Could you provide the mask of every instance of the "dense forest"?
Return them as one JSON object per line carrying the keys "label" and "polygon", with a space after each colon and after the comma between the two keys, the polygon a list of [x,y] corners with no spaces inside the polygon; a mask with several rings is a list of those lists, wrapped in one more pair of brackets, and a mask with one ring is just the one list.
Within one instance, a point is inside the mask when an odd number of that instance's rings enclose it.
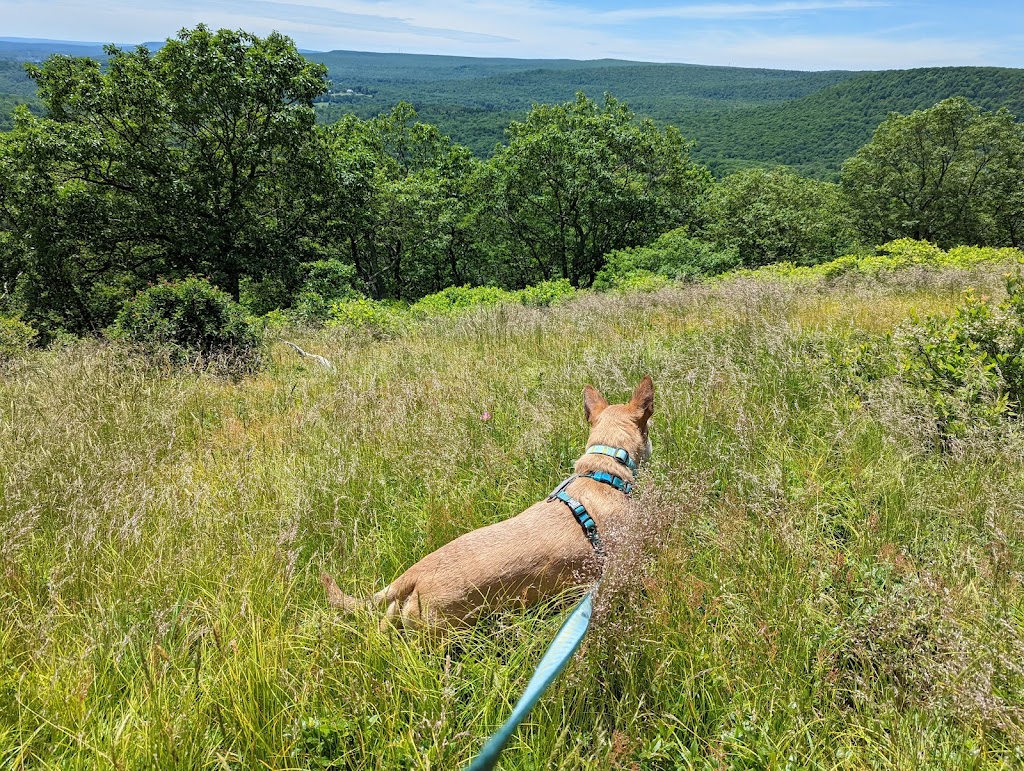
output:
{"label": "dense forest", "polygon": [[[1021,98],[1008,90],[1023,74],[1014,70],[922,70],[909,73],[797,73],[606,62],[553,62],[544,79],[525,62],[487,59],[483,79],[463,60],[435,57],[418,73],[421,87],[466,94],[504,93],[507,100],[490,106],[510,109],[544,81],[539,101],[503,128],[504,141],[482,158],[403,100],[381,113],[318,121],[317,104],[338,99],[338,73],[304,56],[283,35],[257,36],[199,26],[155,48],[108,49],[106,60],[58,55],[28,66],[25,77],[37,93],[35,110],[18,109],[12,129],[0,135],[0,313],[22,318],[42,334],[100,332],[109,326],[137,292],[159,282],[203,276],[257,316],[279,308],[321,318],[332,302],[350,296],[409,302],[451,286],[476,285],[518,290],[539,282],[562,281],[578,288],[609,280],[608,266],[633,263],[620,255],[645,246],[642,270],[675,278],[787,260],[807,265],[909,236],[938,244],[1019,245],[1024,235],[1024,129],[1002,105]],[[611,72],[626,92],[658,79],[647,104],[727,103],[703,115],[729,124],[733,146],[718,145],[719,169],[702,162],[688,131],[644,115],[609,94],[597,101],[580,90],[561,100],[557,91],[606,82]],[[414,84],[408,58],[364,55],[334,58],[385,62],[373,81],[352,82],[347,99],[386,108],[382,82]],[[902,100],[922,102],[924,108],[872,120]],[[842,171],[812,153],[816,143],[843,159]],[[785,109],[803,108],[804,123],[786,126]],[[27,94],[17,69],[8,68],[8,81]],[[850,124],[837,117],[834,105],[846,105]],[[965,93],[932,103],[952,87]]]}
{"label": "dense forest", "polygon": [[[522,120],[533,105],[565,102],[581,91],[596,99],[608,92],[627,103],[637,114],[677,128],[694,144],[692,156],[718,176],[747,167],[785,165],[806,175],[837,180],[841,164],[869,139],[874,129],[891,112],[905,113],[929,107],[946,98],[961,95],[986,111],[1005,106],[1013,115],[1024,116],[1024,70],[986,67],[954,67],[875,72],[826,71],[810,72],[677,64],[655,64],[617,60],[533,60],[333,51],[328,53],[304,52],[308,59],[326,65],[330,85],[315,101],[319,121],[332,122],[349,113],[365,119],[390,111],[402,101],[414,105],[420,120],[431,124],[481,158],[491,155],[513,120]],[[32,82],[23,71],[23,60],[41,61],[52,53],[103,58],[100,46],[0,42],[0,130],[10,129],[13,104],[24,102],[39,105]]]}

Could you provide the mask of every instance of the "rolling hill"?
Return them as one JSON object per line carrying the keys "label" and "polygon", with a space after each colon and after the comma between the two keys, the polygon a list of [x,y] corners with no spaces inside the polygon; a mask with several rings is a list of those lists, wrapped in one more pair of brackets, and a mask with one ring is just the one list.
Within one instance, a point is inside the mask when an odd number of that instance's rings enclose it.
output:
{"label": "rolling hill", "polygon": [[[321,120],[330,121],[350,112],[365,118],[387,111],[402,100],[415,104],[420,116],[481,156],[490,155],[511,120],[523,118],[533,103],[565,102],[580,90],[595,98],[607,92],[628,103],[636,113],[677,127],[696,144],[694,156],[720,175],[743,167],[786,164],[807,175],[834,178],[844,160],[870,139],[875,128],[892,110],[903,113],[926,108],[947,97],[961,95],[987,110],[1006,106],[1015,115],[1024,115],[1024,69],[958,67],[868,72],[834,71],[809,72],[677,64],[656,64],[618,60],[534,60],[334,51],[305,53],[328,67],[332,88],[317,104]],[[52,53],[99,56],[103,48],[97,43],[0,39],[0,129],[10,128],[10,112],[16,102],[35,103],[33,84],[24,74],[22,62],[41,59]]]}

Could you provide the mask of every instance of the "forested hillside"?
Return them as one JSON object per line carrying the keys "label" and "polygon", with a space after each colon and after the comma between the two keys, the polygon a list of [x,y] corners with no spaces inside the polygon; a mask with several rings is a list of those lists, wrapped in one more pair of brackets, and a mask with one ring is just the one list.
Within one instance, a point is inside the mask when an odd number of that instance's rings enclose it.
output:
{"label": "forested hillside", "polygon": [[807,175],[834,177],[841,163],[872,137],[872,132],[890,112],[906,113],[927,108],[950,96],[962,96],[983,109],[994,110],[1005,107],[1018,118],[1024,117],[1024,70],[981,67],[950,67],[864,73],[840,83],[826,87],[802,98],[778,104],[679,112],[667,120],[680,128],[684,135],[699,140],[694,156],[707,163],[717,175],[748,166],[787,165]]}
{"label": "forested hillside", "polygon": [[434,124],[479,155],[487,156],[504,137],[504,130],[512,119],[521,119],[533,104],[564,102],[581,90],[594,98],[608,92],[625,101],[639,113],[665,123],[676,123],[680,116],[715,112],[723,108],[751,108],[782,103],[809,95],[856,76],[852,71],[808,72],[601,60],[592,61],[483,59],[415,55],[333,52],[326,54],[309,54],[309,58],[327,65],[333,85],[332,91],[318,102],[321,118],[328,121],[350,112],[366,119],[403,101],[412,102],[423,119]]}
{"label": "forested hillside", "polygon": [[[581,90],[596,99],[608,92],[629,105],[637,114],[678,127],[686,138],[697,142],[693,155],[719,176],[742,168],[785,164],[807,175],[835,179],[841,163],[871,138],[872,130],[891,112],[908,112],[929,107],[946,98],[961,95],[986,111],[1005,106],[1016,115],[1024,115],[1024,69],[958,67],[876,72],[808,72],[675,64],[655,64],[607,59],[590,61],[483,58],[335,51],[324,53],[305,52],[306,57],[327,66],[332,87],[316,103],[320,121],[331,122],[350,112],[364,119],[388,112],[402,100],[414,104],[420,119],[435,126],[481,158],[491,155],[512,120],[522,120],[532,105],[565,102]],[[0,129],[10,129],[10,113],[16,103],[35,102],[33,85],[23,71],[22,60],[45,58],[49,52],[98,55],[99,45],[0,41],[0,68]]]}
{"label": "forested hillside", "polygon": [[26,103],[37,105],[36,90],[35,86],[25,71],[22,62],[8,59],[0,59],[0,130],[10,130],[12,123],[12,113],[16,105]]}

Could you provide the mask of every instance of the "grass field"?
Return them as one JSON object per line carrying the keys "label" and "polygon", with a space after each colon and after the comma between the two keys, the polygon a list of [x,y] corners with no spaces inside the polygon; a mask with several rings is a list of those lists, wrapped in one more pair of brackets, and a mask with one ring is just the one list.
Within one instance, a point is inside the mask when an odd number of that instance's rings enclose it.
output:
{"label": "grass field", "polygon": [[268,369],[238,383],[204,374],[163,374],[116,347],[82,343],[35,353],[0,375],[0,767],[17,769],[457,769],[504,719],[558,625],[567,602],[492,619],[446,641],[380,632],[372,615],[341,616],[327,608],[317,574],[325,567],[352,593],[376,591],[419,557],[469,529],[509,516],[551,491],[584,447],[581,387],[592,382],[614,401],[624,399],[645,372],[655,381],[654,455],[637,496],[637,528],[619,539],[585,647],[520,729],[502,759],[504,769],[997,769],[1024,765],[1024,433],[1012,422],[943,447],[925,410],[897,378],[863,384],[850,374],[847,353],[919,313],[953,309],[967,284],[998,295],[1001,269],[971,272],[910,270],[877,278],[803,283],[747,278],[640,294],[587,294],[550,309],[503,306],[421,325],[389,341],[342,329],[287,332],[287,338],[334,361],[331,374],[275,344]]}

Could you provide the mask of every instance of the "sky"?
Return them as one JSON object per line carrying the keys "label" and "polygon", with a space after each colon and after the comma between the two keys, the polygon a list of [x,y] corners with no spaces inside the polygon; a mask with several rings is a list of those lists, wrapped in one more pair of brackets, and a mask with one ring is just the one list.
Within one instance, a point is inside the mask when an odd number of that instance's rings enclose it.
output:
{"label": "sky", "polygon": [[980,65],[1024,67],[1024,4],[1019,0],[962,2],[921,0],[643,0],[450,0],[441,3],[410,0],[158,0],[130,3],[123,0],[0,0],[0,36],[126,43],[161,40],[198,23],[244,30],[263,36],[274,29],[290,36],[302,50],[347,50],[527,58],[618,59],[809,70],[838,69],[893,69],[925,66]]}

